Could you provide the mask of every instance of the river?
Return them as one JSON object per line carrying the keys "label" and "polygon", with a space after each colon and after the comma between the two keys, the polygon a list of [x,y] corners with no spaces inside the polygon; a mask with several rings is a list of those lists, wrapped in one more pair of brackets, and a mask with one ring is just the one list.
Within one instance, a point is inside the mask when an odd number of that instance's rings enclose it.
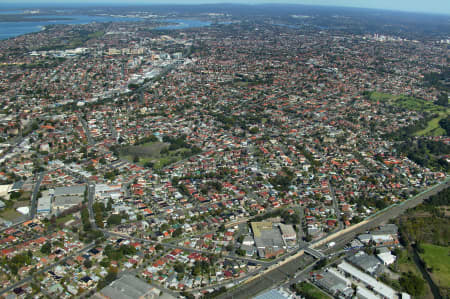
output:
{"label": "river", "polygon": [[[130,22],[141,21],[144,19],[133,17],[103,16],[76,15],[37,15],[33,16],[26,16],[31,21],[4,22],[0,22],[0,40],[6,39],[42,30],[45,26],[59,24],[88,24],[94,22]],[[169,18],[165,19],[154,19],[163,22],[174,23],[169,25],[164,25],[153,29],[157,30],[170,30],[183,29],[197,27],[202,27],[211,25],[210,22],[191,19],[172,19]],[[50,20],[38,20],[34,21],[33,18],[44,18]],[[1,11],[0,15],[4,15],[8,13],[7,11]],[[22,11],[11,11],[9,13],[17,13]]]}

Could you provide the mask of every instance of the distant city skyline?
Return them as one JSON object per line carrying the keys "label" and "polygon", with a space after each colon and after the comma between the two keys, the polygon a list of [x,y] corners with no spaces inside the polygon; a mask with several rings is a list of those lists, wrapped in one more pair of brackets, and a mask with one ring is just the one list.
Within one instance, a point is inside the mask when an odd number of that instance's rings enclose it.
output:
{"label": "distant city skyline", "polygon": [[[450,15],[450,0],[431,0],[427,1],[413,0],[283,0],[279,1],[273,0],[249,0],[245,1],[241,0],[167,0],[130,0],[125,3],[130,5],[155,4],[213,4],[222,3],[245,4],[298,4],[310,5],[331,6],[366,8],[391,10],[411,12],[433,13]],[[27,4],[34,5],[55,3],[55,5],[82,4],[87,4],[91,5],[98,4],[112,4],[123,5],[124,1],[118,0],[70,0],[66,1],[46,0],[0,0],[0,10],[3,4]]]}

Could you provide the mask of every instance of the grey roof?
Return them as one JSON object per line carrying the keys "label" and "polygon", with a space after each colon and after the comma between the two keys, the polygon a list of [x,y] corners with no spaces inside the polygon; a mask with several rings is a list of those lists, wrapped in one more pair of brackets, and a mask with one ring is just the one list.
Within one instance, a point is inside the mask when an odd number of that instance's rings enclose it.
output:
{"label": "grey roof", "polygon": [[380,247],[376,249],[379,251],[377,252],[381,253],[385,253],[390,252],[388,253],[392,252],[386,247]]}
{"label": "grey roof", "polygon": [[367,240],[371,240],[372,236],[373,235],[367,234],[361,234],[357,236],[358,239],[362,241]]}
{"label": "grey roof", "polygon": [[371,255],[367,255],[365,252],[361,251],[356,254],[355,255],[348,258],[347,259],[350,263],[358,267],[366,272],[373,274],[376,272],[381,263],[377,258]]}
{"label": "grey roof", "polygon": [[242,243],[254,243],[254,240],[251,236],[247,235],[246,235],[243,240]]}
{"label": "grey roof", "polygon": [[347,288],[346,282],[344,280],[330,272],[325,272],[321,273],[322,278],[317,280],[317,283],[322,287],[334,294],[337,291],[341,291]]}
{"label": "grey roof", "polygon": [[255,299],[285,299],[289,298],[283,295],[283,294],[276,290],[271,290],[269,291],[264,293],[260,295],[255,297]]}
{"label": "grey roof", "polygon": [[246,254],[253,254],[254,251],[255,253],[255,247],[252,245],[246,245],[242,244],[240,247],[240,249],[246,251]]}
{"label": "grey roof", "polygon": [[296,232],[293,227],[292,225],[288,224],[289,225],[283,224],[281,223],[279,226],[281,231],[283,235],[291,235],[296,236]]}
{"label": "grey roof", "polygon": [[59,187],[55,188],[54,192],[54,196],[60,196],[79,195],[84,194],[86,187],[85,185],[76,185],[78,186],[63,187]]}
{"label": "grey roof", "polygon": [[[99,292],[104,296],[111,298],[118,299],[135,299],[143,297],[150,298],[156,297],[157,293],[159,296],[159,289],[153,296],[149,293],[155,292],[155,288],[143,281],[131,275],[127,274],[108,285]],[[169,299],[170,298],[175,298],[166,294],[165,298]]]}
{"label": "grey roof", "polygon": [[254,237],[257,247],[270,247],[281,248],[285,246],[280,231],[277,229],[273,229],[269,230],[265,230],[261,231],[261,236],[259,237]]}
{"label": "grey roof", "polygon": [[373,235],[382,234],[388,234],[395,235],[398,233],[398,229],[397,225],[393,224],[387,224],[383,226],[378,230],[376,230],[372,232]]}
{"label": "grey roof", "polygon": [[54,198],[54,205],[56,206],[75,205],[79,204],[83,201],[83,197],[81,196],[59,196]]}
{"label": "grey roof", "polygon": [[51,197],[48,196],[44,196],[38,199],[37,209],[37,212],[48,211],[50,211],[51,207]]}

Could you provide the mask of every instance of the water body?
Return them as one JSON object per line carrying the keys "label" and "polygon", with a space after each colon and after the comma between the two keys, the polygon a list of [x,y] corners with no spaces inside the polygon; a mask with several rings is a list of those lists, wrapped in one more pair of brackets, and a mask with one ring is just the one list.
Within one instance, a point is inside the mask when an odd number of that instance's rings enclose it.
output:
{"label": "water body", "polygon": [[154,30],[170,30],[185,29],[190,28],[201,27],[210,26],[212,22],[196,20],[188,19],[163,19],[162,21],[171,23],[175,23],[172,25],[166,25],[154,28],[156,29]]}
{"label": "water body", "polygon": [[142,20],[138,18],[124,17],[98,16],[76,15],[70,15],[66,16],[56,15],[39,15],[37,16],[32,16],[28,17],[31,21],[35,18],[39,18],[52,19],[43,21],[39,20],[35,21],[4,22],[0,22],[0,39],[5,39],[29,33],[41,31],[45,26],[59,24],[69,24],[73,25],[80,24],[86,24],[94,22],[115,22],[138,21]]}
{"label": "water body", "polygon": [[21,14],[24,12],[21,10],[0,10],[0,15],[5,14]]}
{"label": "water body", "polygon": [[[0,22],[0,40],[14,37],[29,33],[41,31],[45,26],[59,24],[73,25],[80,24],[88,24],[94,22],[124,22],[143,21],[139,18],[125,17],[99,16],[77,15],[69,15],[65,16],[57,15],[41,15],[37,16],[30,16],[29,19],[40,18],[52,19],[50,20],[42,21],[38,20],[36,21],[4,22]],[[202,27],[211,25],[211,22],[188,19],[161,19],[161,21],[166,22],[173,23],[173,25],[166,25],[154,28],[160,30],[170,30],[183,29],[195,27]],[[14,13],[9,10],[9,14]],[[5,14],[4,10],[1,14]]]}

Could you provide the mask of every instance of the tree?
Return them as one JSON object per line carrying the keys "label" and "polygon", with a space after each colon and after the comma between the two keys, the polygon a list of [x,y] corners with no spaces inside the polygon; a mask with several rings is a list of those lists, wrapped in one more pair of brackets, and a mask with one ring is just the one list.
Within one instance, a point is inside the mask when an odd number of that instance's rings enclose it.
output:
{"label": "tree", "polygon": [[106,208],[107,211],[111,211],[112,209],[113,201],[111,198],[109,199],[108,200]]}
{"label": "tree", "polygon": [[99,264],[103,267],[106,268],[110,266],[110,262],[108,258],[105,258],[101,260]]}
{"label": "tree", "polygon": [[434,102],[437,106],[438,105],[446,107],[448,106],[448,94],[444,92],[442,92],[437,98],[438,99]]}
{"label": "tree", "polygon": [[179,227],[172,233],[172,237],[177,238],[175,237],[180,237],[178,236],[182,235],[183,232],[181,227]]}
{"label": "tree", "polygon": [[41,250],[40,248],[41,253],[46,254],[47,254],[47,255],[51,253],[51,248],[52,246],[50,242],[46,242],[46,243],[42,245]]}
{"label": "tree", "polygon": [[121,223],[122,217],[120,215],[116,214],[114,214],[109,217],[107,221],[108,225],[117,225]]}
{"label": "tree", "polygon": [[91,260],[90,259],[86,259],[83,264],[87,269],[88,267],[88,269],[92,267],[93,264]]}
{"label": "tree", "polygon": [[117,270],[110,268],[107,275],[104,278],[100,280],[97,286],[97,290],[101,290],[112,282],[117,278]]}
{"label": "tree", "polygon": [[183,273],[185,272],[185,268],[184,264],[180,263],[178,263],[174,265],[174,270],[179,273]]}
{"label": "tree", "polygon": [[23,192],[24,191],[14,191],[16,192],[12,192],[10,195],[10,200],[12,200],[20,198]]}
{"label": "tree", "polygon": [[448,118],[444,118],[439,121],[439,125],[446,131],[446,135],[449,136],[450,136],[450,115],[448,116],[446,117]]}
{"label": "tree", "polygon": [[322,258],[324,259],[319,260],[314,267],[315,270],[321,269],[323,267],[327,264],[327,262],[326,258]]}
{"label": "tree", "polygon": [[408,293],[416,297],[420,296],[423,293],[425,285],[425,281],[411,272],[406,273],[408,274],[403,274],[399,281],[403,289]]}

